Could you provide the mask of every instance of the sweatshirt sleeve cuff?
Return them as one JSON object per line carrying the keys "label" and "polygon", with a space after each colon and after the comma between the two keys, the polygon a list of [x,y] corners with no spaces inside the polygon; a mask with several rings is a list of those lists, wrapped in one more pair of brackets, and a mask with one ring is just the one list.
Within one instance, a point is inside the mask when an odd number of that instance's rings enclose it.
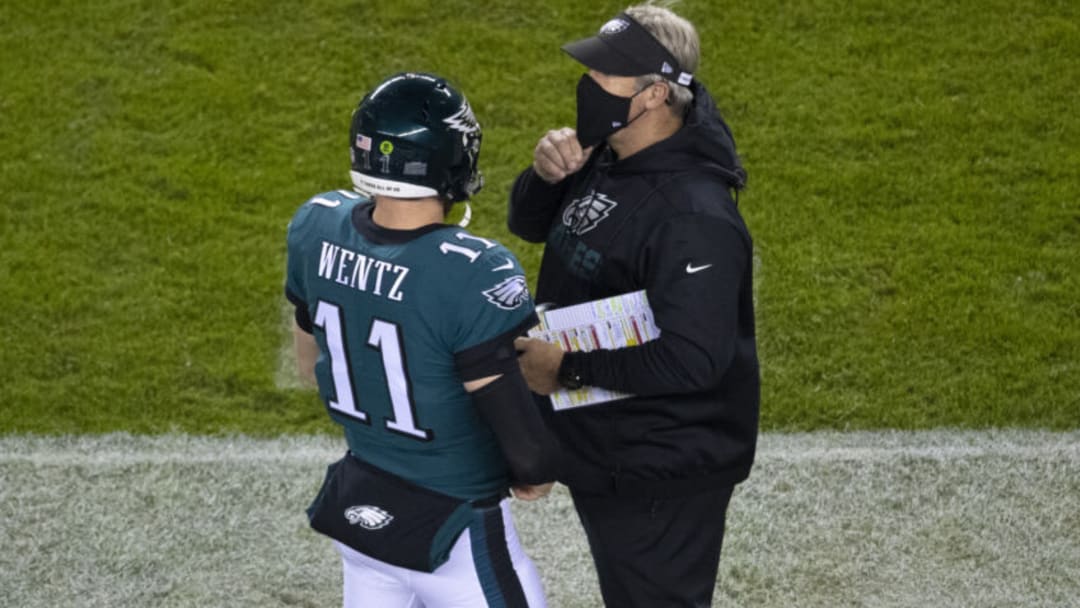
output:
{"label": "sweatshirt sleeve cuff", "polygon": [[526,169],[525,184],[526,189],[532,194],[547,197],[546,195],[552,195],[560,193],[564,185],[565,180],[554,184],[548,183],[536,173],[531,166]]}
{"label": "sweatshirt sleeve cuff", "polygon": [[593,385],[595,375],[588,365],[590,353],[582,352],[566,352],[559,367],[559,377],[563,377],[567,369],[572,369],[584,385]]}

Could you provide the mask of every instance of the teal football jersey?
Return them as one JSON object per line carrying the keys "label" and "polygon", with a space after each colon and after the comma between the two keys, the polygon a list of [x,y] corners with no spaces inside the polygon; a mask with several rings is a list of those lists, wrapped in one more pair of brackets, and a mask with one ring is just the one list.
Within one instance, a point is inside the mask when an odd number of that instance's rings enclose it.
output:
{"label": "teal football jersey", "polygon": [[533,304],[520,263],[504,246],[452,225],[434,225],[411,231],[387,230],[371,221],[372,201],[351,192],[337,191],[316,196],[299,208],[289,226],[286,292],[292,302],[308,314],[320,352],[315,369],[320,394],[332,418],[343,426],[350,450],[361,459],[418,484],[459,498],[483,498],[507,489],[508,469],[491,428],[482,420],[463,386],[462,354],[482,352],[486,344],[506,344],[536,321]]}

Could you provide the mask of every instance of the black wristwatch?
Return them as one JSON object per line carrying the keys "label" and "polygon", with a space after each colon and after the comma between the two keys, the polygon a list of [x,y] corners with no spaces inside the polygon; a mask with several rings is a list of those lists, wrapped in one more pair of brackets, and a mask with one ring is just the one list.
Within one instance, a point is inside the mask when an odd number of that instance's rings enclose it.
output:
{"label": "black wristwatch", "polygon": [[571,390],[575,390],[580,388],[584,385],[580,373],[573,364],[572,357],[564,355],[564,356],[557,372],[557,381],[564,387]]}

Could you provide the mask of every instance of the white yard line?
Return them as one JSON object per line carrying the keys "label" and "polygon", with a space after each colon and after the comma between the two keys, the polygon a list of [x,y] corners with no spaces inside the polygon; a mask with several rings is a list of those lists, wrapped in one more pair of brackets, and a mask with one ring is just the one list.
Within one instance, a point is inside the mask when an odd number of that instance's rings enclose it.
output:
{"label": "white yard line", "polygon": [[[320,462],[339,457],[344,450],[344,440],[331,436],[285,436],[267,439],[242,436],[209,437],[174,434],[148,436],[115,433],[102,435],[56,436],[0,436],[0,463],[22,462],[43,465],[116,465],[164,463],[293,462],[299,463]],[[1060,432],[1017,430],[990,431],[834,432],[787,434],[762,434],[757,454],[758,461],[775,460],[789,462],[830,461],[887,461],[907,458],[939,460],[982,458],[1080,460],[1080,432]]]}

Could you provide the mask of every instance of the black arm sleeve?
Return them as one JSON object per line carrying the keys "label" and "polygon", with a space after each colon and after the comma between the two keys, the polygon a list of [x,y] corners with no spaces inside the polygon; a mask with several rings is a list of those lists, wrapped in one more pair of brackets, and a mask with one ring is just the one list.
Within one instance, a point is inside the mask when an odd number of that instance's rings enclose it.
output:
{"label": "black arm sleeve", "polygon": [[529,242],[538,243],[546,239],[553,219],[559,208],[568,179],[553,185],[546,182],[536,174],[530,166],[518,176],[511,191],[508,215],[508,227],[513,234]]}
{"label": "black arm sleeve", "polygon": [[296,295],[286,286],[285,294],[288,301],[294,305],[295,309],[294,317],[298,326],[304,331],[308,333],[313,333],[313,324],[308,311],[306,303],[301,297]]}
{"label": "black arm sleeve", "polygon": [[518,370],[517,353],[513,343],[515,338],[525,335],[530,328],[537,325],[539,321],[534,312],[521,322],[518,326],[490,339],[454,354],[455,366],[462,380],[466,382]]}
{"label": "black arm sleeve", "polygon": [[559,450],[557,442],[546,426],[519,369],[509,371],[470,395],[481,416],[493,429],[501,449],[509,465],[515,483],[535,485],[554,481],[558,475]]}
{"label": "black arm sleeve", "polygon": [[[586,384],[643,396],[694,392],[716,387],[727,372],[743,373],[730,367],[756,361],[752,315],[752,255],[747,236],[726,219],[688,215],[665,223],[652,233],[643,250],[648,267],[644,271],[649,301],[661,334],[657,339],[635,347],[566,354],[565,364],[574,368]],[[706,267],[690,273],[686,269]]]}

